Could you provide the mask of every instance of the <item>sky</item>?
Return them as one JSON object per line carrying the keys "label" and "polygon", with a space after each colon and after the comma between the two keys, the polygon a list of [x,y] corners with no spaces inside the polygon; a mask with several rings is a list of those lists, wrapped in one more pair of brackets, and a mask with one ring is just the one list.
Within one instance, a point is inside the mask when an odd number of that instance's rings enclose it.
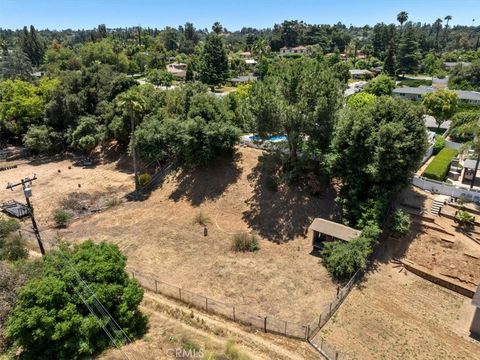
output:
{"label": "sky", "polygon": [[108,28],[134,26],[163,28],[167,26],[176,27],[190,21],[198,28],[210,28],[214,21],[218,21],[230,31],[240,30],[243,26],[261,28],[270,27],[285,20],[302,20],[308,23],[323,24],[333,24],[340,21],[346,25],[372,25],[378,22],[396,22],[396,15],[403,10],[409,12],[409,20],[431,23],[450,14],[453,18],[451,24],[471,25],[476,15],[475,25],[480,25],[480,0],[289,0],[156,0],[0,0],[0,28],[20,29],[25,25],[33,25],[39,29],[90,29],[104,23]]}

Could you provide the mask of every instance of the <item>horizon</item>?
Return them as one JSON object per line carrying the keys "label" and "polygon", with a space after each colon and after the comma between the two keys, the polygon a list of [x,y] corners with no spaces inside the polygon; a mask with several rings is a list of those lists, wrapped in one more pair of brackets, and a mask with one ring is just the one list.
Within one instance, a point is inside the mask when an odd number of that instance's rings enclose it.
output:
{"label": "horizon", "polygon": [[475,26],[479,22],[471,15],[480,12],[480,2],[473,0],[457,0],[391,1],[381,3],[371,0],[361,2],[348,0],[338,3],[328,3],[309,0],[300,0],[293,5],[290,1],[280,1],[266,0],[259,2],[247,0],[241,3],[226,3],[216,0],[208,0],[200,3],[192,0],[184,0],[180,8],[178,4],[156,2],[151,0],[125,1],[104,0],[66,1],[57,0],[45,1],[27,1],[0,0],[0,27],[4,29],[18,30],[30,25],[40,30],[73,30],[92,29],[103,23],[110,29],[140,26],[146,28],[162,29],[168,26],[175,28],[189,21],[198,29],[210,28],[215,21],[219,21],[228,31],[238,31],[245,27],[261,29],[272,28],[275,24],[279,24],[286,20],[296,20],[311,24],[336,24],[340,22],[346,26],[360,27],[381,22],[387,23],[397,23],[396,16],[401,11],[407,11],[410,21],[417,23],[432,23],[438,18],[443,20],[445,16],[452,15],[450,25]]}

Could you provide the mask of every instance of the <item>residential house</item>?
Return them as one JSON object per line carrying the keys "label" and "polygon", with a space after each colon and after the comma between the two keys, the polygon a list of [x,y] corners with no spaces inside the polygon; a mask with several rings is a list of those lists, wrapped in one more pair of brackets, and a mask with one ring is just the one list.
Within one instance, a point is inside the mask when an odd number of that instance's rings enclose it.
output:
{"label": "residential house", "polygon": [[305,54],[306,48],[305,46],[298,46],[296,47],[282,47],[280,50],[280,55],[283,56],[287,55],[298,54],[302,55]]}
{"label": "residential house", "polygon": [[[436,90],[432,87],[424,86],[420,86],[418,87],[400,87],[393,90],[393,95],[412,100],[421,100],[424,94],[433,92]],[[462,102],[480,106],[480,92],[460,90],[452,90],[457,93],[459,100]]]}
{"label": "residential house", "polygon": [[174,79],[177,80],[185,80],[186,76],[186,70],[187,64],[181,63],[171,63],[173,64],[169,64],[166,66],[167,72],[171,73]]}
{"label": "residential house", "polygon": [[374,73],[368,70],[364,69],[351,69],[350,71],[349,69],[350,77],[353,79],[368,79],[373,77],[374,75]]}
{"label": "residential house", "polygon": [[463,67],[468,67],[472,65],[472,63],[470,62],[444,62],[444,66],[446,70],[451,70],[456,67],[458,66]]}
{"label": "residential house", "polygon": [[233,86],[238,86],[236,85],[244,84],[256,81],[258,77],[249,75],[247,76],[240,76],[233,78],[232,78],[229,80]]}

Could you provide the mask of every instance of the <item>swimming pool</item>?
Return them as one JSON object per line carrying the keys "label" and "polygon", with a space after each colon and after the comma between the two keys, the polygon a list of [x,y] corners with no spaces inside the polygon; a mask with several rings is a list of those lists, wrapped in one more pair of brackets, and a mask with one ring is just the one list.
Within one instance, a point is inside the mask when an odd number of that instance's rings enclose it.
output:
{"label": "swimming pool", "polygon": [[[273,142],[287,141],[287,136],[285,135],[275,135],[267,138],[266,140]],[[262,140],[260,136],[258,135],[252,135],[248,136],[248,138],[253,141],[260,141]]]}

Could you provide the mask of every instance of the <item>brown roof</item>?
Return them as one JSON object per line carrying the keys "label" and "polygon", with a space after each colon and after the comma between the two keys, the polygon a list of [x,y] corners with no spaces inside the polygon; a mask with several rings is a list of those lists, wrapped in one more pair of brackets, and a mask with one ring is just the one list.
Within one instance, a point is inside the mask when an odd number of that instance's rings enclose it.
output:
{"label": "brown roof", "polygon": [[337,223],[321,218],[315,218],[309,228],[310,229],[345,241],[349,241],[357,237],[361,234],[361,231],[351,228],[342,224]]}
{"label": "brown roof", "polygon": [[476,291],[472,300],[472,304],[478,308],[480,308],[480,283]]}

